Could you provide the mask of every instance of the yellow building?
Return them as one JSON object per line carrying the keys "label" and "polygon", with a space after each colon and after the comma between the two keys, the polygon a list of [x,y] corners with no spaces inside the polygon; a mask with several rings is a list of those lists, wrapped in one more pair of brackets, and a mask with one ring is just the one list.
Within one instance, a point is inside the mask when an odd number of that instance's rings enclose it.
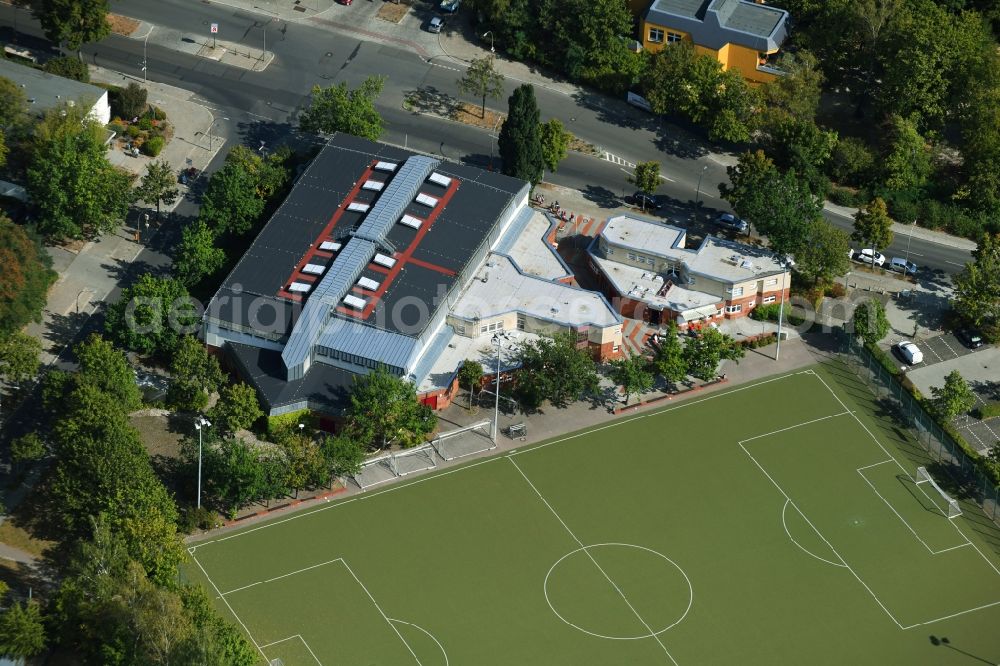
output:
{"label": "yellow building", "polygon": [[687,39],[694,44],[696,52],[714,57],[727,69],[738,69],[749,82],[764,83],[783,73],[772,65],[787,34],[788,11],[747,0],[653,0],[641,22],[642,44],[647,50],[655,52],[672,43]]}

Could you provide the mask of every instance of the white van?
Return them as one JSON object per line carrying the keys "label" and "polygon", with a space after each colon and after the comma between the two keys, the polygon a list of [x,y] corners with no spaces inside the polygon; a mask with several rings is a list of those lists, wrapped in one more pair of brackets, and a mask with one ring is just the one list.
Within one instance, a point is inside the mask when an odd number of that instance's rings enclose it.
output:
{"label": "white van", "polygon": [[895,345],[898,352],[907,363],[911,365],[917,364],[923,361],[923,355],[921,350],[911,341],[901,341]]}

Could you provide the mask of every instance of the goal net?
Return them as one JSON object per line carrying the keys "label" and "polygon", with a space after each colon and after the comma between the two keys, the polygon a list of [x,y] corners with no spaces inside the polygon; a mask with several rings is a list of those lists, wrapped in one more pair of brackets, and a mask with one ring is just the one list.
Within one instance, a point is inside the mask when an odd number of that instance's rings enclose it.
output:
{"label": "goal net", "polygon": [[492,420],[488,419],[474,424],[449,431],[439,433],[430,444],[442,459],[448,461],[494,449],[497,445],[491,437]]}
{"label": "goal net", "polygon": [[397,477],[392,454],[383,454],[365,461],[358,472],[351,477],[361,490],[389,481]]}
{"label": "goal net", "polygon": [[433,468],[437,466],[437,462],[433,448],[429,443],[421,446],[401,451],[392,455],[393,470],[397,476],[404,476],[408,474]]}
{"label": "goal net", "polygon": [[927,483],[936,490],[939,495],[944,499],[947,505],[947,510],[946,514],[949,519],[962,515],[962,512],[958,502],[947,494],[930,475],[926,468],[921,466],[917,470],[914,480],[915,484],[919,485],[925,483]]}

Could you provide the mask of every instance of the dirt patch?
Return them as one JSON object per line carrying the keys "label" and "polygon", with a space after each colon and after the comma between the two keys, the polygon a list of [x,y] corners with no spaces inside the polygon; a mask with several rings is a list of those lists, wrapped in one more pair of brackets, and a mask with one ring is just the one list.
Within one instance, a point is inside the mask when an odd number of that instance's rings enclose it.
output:
{"label": "dirt patch", "polygon": [[64,240],[55,242],[54,246],[73,254],[79,254],[88,241],[84,239],[66,239]]}
{"label": "dirt patch", "polygon": [[127,36],[131,35],[139,27],[140,22],[131,18],[115,14],[108,14],[107,19],[111,27],[111,31],[116,34]]}
{"label": "dirt patch", "polygon": [[568,150],[585,154],[594,155],[600,155],[600,149],[596,146],[573,135],[568,147]]}
{"label": "dirt patch", "polygon": [[41,556],[43,552],[54,545],[54,542],[34,538],[28,531],[15,524],[13,519],[9,518],[0,525],[0,542],[36,556]]}
{"label": "dirt patch", "polygon": [[136,415],[129,418],[132,426],[138,430],[146,449],[151,457],[178,458],[180,454],[180,444],[183,438],[181,433],[171,431],[168,416],[148,415]]}
{"label": "dirt patch", "polygon": [[475,126],[483,129],[492,130],[499,127],[503,122],[506,115],[487,108],[484,117],[482,106],[460,101],[453,109],[451,116],[452,119],[465,124]]}
{"label": "dirt patch", "polygon": [[399,23],[406,15],[409,12],[410,4],[409,0],[402,0],[399,2],[383,2],[376,15],[379,19],[395,23]]}

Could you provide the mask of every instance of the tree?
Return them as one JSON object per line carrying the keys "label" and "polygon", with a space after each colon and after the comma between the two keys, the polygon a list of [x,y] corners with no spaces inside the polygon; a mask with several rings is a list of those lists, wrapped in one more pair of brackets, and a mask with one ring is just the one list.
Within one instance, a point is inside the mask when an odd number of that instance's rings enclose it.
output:
{"label": "tree", "polygon": [[225,439],[217,445],[206,447],[203,456],[204,460],[205,476],[220,501],[229,508],[230,514],[234,516],[242,508],[259,499],[270,496],[266,465],[259,451],[242,439]]}
{"label": "tree", "polygon": [[[640,72],[642,56],[629,50],[628,40],[633,30],[633,19],[625,3],[618,0],[562,0],[556,3],[552,14],[551,31],[544,31],[538,36],[550,45],[554,62],[572,78],[592,84],[620,96],[634,83]],[[535,14],[545,14],[542,9]]]}
{"label": "tree", "polygon": [[614,360],[610,363],[609,378],[622,388],[625,394],[624,404],[628,405],[629,400],[632,395],[639,395],[650,390],[654,382],[653,374],[649,370],[649,364],[645,358],[640,355],[636,355]]}
{"label": "tree", "polygon": [[433,431],[437,418],[429,408],[418,401],[415,385],[392,374],[382,365],[366,375],[356,375],[350,395],[350,406],[348,410],[348,420],[352,434],[371,448],[384,449],[394,444],[407,448],[423,443],[427,434]]}
{"label": "tree", "polygon": [[[636,165],[635,170],[633,175],[628,178],[629,182],[637,186],[640,191],[648,194],[652,194],[654,190],[658,188],[660,184],[660,166],[658,162],[654,161],[647,161]],[[642,208],[644,212],[645,199],[642,200]]]}
{"label": "tree", "polygon": [[780,55],[775,68],[782,70],[785,74],[762,86],[763,100],[771,109],[780,109],[803,121],[810,121],[814,118],[821,97],[824,78],[817,59],[810,51],[803,49],[793,53],[785,51]]}
{"label": "tree", "polygon": [[209,413],[209,417],[222,432],[235,432],[242,429],[249,429],[258,419],[264,415],[260,407],[257,395],[254,389],[243,381],[236,384],[228,384],[222,388],[218,402]]}
{"label": "tree", "polygon": [[167,393],[167,403],[177,409],[195,411],[203,409],[208,402],[210,394],[217,390],[222,383],[224,378],[217,359],[208,353],[204,345],[194,335],[183,335],[179,340],[170,363],[171,383]]}
{"label": "tree", "polygon": [[[51,268],[51,259],[42,247],[37,237],[33,236],[23,227],[15,224],[0,211],[0,264],[3,268],[0,272],[0,338],[14,334],[31,321],[41,322],[41,313],[46,303],[48,289],[58,276]],[[19,346],[16,339],[13,344]]]}
{"label": "tree", "polygon": [[713,327],[707,327],[696,337],[690,337],[685,340],[684,353],[688,374],[705,381],[713,380],[717,375],[720,362],[724,359],[738,361],[745,353],[742,347],[731,337],[720,332]]}
{"label": "tree", "polygon": [[914,122],[894,115],[890,120],[886,135],[888,139],[883,151],[882,167],[884,184],[889,190],[902,191],[919,189],[926,184],[932,170],[930,155],[924,139],[919,133]]}
{"label": "tree", "polygon": [[32,13],[39,21],[48,40],[77,52],[82,62],[80,50],[83,44],[101,41],[110,33],[110,25],[107,19],[109,8],[108,0],[32,0]]}
{"label": "tree", "polygon": [[307,487],[317,487],[327,484],[330,480],[328,462],[324,455],[321,443],[317,442],[311,435],[307,435],[300,432],[289,432],[278,441],[287,459],[285,471],[287,475],[287,486],[296,490]]}
{"label": "tree", "polygon": [[977,248],[973,252],[973,261],[967,264],[961,273],[955,276],[955,297],[952,302],[955,310],[963,319],[982,331],[983,335],[991,341],[1000,340],[1000,234],[985,234],[980,238]]}
{"label": "tree", "polygon": [[224,250],[215,245],[216,236],[212,229],[201,218],[183,229],[181,240],[175,251],[173,266],[174,276],[183,284],[188,287],[192,287],[205,278],[214,274],[224,265],[226,258]]}
{"label": "tree", "polygon": [[131,176],[108,163],[103,142],[103,129],[93,120],[85,117],[86,110],[77,105],[49,111],[36,129],[31,159],[27,172],[26,187],[38,212],[38,230],[45,235],[52,237],[79,237],[85,233],[111,231],[125,218],[132,198]]}
{"label": "tree", "polygon": [[828,170],[832,178],[843,184],[857,186],[867,183],[872,174],[875,161],[875,157],[869,149],[866,143],[857,137],[840,137],[831,154]]}
{"label": "tree", "polygon": [[741,153],[736,165],[727,167],[728,183],[720,183],[719,188],[720,195],[731,205],[738,216],[749,220],[751,224],[756,224],[760,221],[766,221],[774,207],[772,203],[776,193],[776,185],[780,177],[780,173],[772,160],[761,150]]}
{"label": "tree", "polygon": [[460,90],[465,93],[473,95],[482,100],[481,117],[485,119],[485,106],[486,98],[500,99],[503,92],[504,76],[495,69],[495,60],[492,55],[487,57],[473,59],[468,67],[464,76],[457,81]]}
{"label": "tree", "polygon": [[150,204],[156,204],[156,220],[160,219],[161,204],[172,205],[176,200],[179,191],[175,185],[176,179],[171,166],[165,160],[147,163],[146,173],[142,178],[140,185],[135,189],[138,199]]}
{"label": "tree", "polygon": [[550,172],[555,172],[559,164],[567,155],[569,145],[573,139],[573,135],[564,129],[562,122],[555,117],[540,126],[543,162]]}
{"label": "tree", "polygon": [[954,370],[945,377],[945,383],[943,387],[930,387],[933,396],[932,401],[934,409],[945,421],[949,422],[959,415],[968,412],[976,403],[976,396],[958,370]]}
{"label": "tree", "polygon": [[111,396],[119,407],[126,412],[134,411],[141,406],[141,395],[135,381],[134,373],[125,355],[108,341],[96,334],[92,334],[89,338],[76,346],[73,350],[80,367],[79,371],[66,386],[66,390],[71,391],[83,384],[92,386],[98,390]]}
{"label": "tree", "polygon": [[127,121],[141,116],[145,113],[148,107],[147,99],[148,95],[146,89],[134,82],[130,82],[125,88],[121,89],[116,98],[118,108],[117,110]]}
{"label": "tree", "polygon": [[520,366],[515,387],[515,392],[520,403],[527,409],[536,409],[546,400],[557,407],[563,407],[585,395],[596,393],[599,387],[599,379],[593,357],[585,350],[577,347],[575,334],[563,333],[550,337],[543,337],[521,343],[516,347],[516,358]]}
{"label": "tree", "polygon": [[199,220],[205,223],[217,236],[227,232],[239,236],[244,235],[252,229],[263,214],[265,203],[264,199],[258,195],[258,178],[237,161],[232,161],[227,158],[226,164],[212,175],[207,185],[199,215]]}
{"label": "tree", "polygon": [[16,384],[27,381],[36,375],[40,362],[41,344],[39,340],[20,331],[16,331],[11,334],[0,336],[0,378],[9,383]]}
{"label": "tree", "polygon": [[530,84],[523,84],[516,88],[509,99],[508,115],[502,126],[498,139],[498,147],[502,162],[502,172],[506,175],[525,180],[534,185],[541,181],[544,165],[538,109],[533,88]]}
{"label": "tree", "polygon": [[174,278],[158,278],[146,272],[133,285],[123,290],[120,299],[108,307],[105,324],[105,329],[110,338],[123,347],[142,353],[169,357],[175,349],[182,334],[195,332],[198,321],[198,314],[195,310],[193,302],[183,284]]}
{"label": "tree", "polygon": [[849,237],[846,232],[836,228],[822,218],[816,218],[809,226],[804,240],[795,251],[795,271],[809,283],[814,284],[830,282],[836,277],[844,274],[849,269],[849,260],[847,254],[849,250]]}
{"label": "tree", "polygon": [[482,380],[484,373],[482,365],[475,361],[466,359],[458,373],[459,386],[465,385],[469,391],[469,407],[471,410],[473,396],[476,388],[478,388]]}
{"label": "tree", "polygon": [[85,83],[90,83],[89,69],[86,64],[79,59],[64,56],[51,59],[45,63],[43,67],[44,71],[55,75]]}
{"label": "tree", "polygon": [[45,626],[39,605],[36,601],[30,601],[24,604],[16,602],[5,612],[0,617],[0,654],[8,658],[21,659],[37,656],[44,651],[46,644]]}
{"label": "tree", "polygon": [[[865,208],[859,210],[855,215],[854,231],[851,238],[861,243],[865,247],[879,251],[891,244],[893,239],[892,220],[888,215],[885,201],[876,196]],[[872,266],[875,267],[875,257],[873,253],[872,258]]]}
{"label": "tree", "polygon": [[675,384],[687,378],[687,366],[684,356],[684,350],[678,334],[676,323],[670,322],[666,335],[658,336],[654,355],[651,366],[653,370],[667,381]]}
{"label": "tree", "polygon": [[12,461],[16,465],[28,462],[33,462],[39,460],[45,456],[46,448],[44,443],[37,433],[30,432],[22,436],[13,440],[10,446],[10,453]]}
{"label": "tree", "polygon": [[339,434],[325,437],[321,445],[321,449],[330,477],[342,477],[354,475],[359,472],[365,457],[365,448],[363,444],[346,433]]}
{"label": "tree", "polygon": [[343,132],[375,141],[379,139],[383,131],[383,120],[375,107],[375,101],[383,90],[386,76],[369,76],[355,90],[349,90],[345,82],[325,88],[314,86],[312,90],[312,100],[310,108],[303,113],[300,119],[300,128],[304,131],[312,133],[326,133]]}
{"label": "tree", "polygon": [[766,137],[765,146],[779,168],[784,169],[793,169],[809,182],[811,192],[824,198],[830,185],[824,171],[838,140],[836,132],[822,130],[810,119],[798,118],[787,112],[778,110],[767,113],[767,120],[764,124]]}
{"label": "tree", "polygon": [[856,306],[852,320],[854,333],[860,337],[869,345],[874,345],[884,338],[890,327],[883,303],[874,297]]}
{"label": "tree", "polygon": [[21,124],[27,115],[27,98],[22,88],[12,81],[4,77],[0,77],[0,130]]}

